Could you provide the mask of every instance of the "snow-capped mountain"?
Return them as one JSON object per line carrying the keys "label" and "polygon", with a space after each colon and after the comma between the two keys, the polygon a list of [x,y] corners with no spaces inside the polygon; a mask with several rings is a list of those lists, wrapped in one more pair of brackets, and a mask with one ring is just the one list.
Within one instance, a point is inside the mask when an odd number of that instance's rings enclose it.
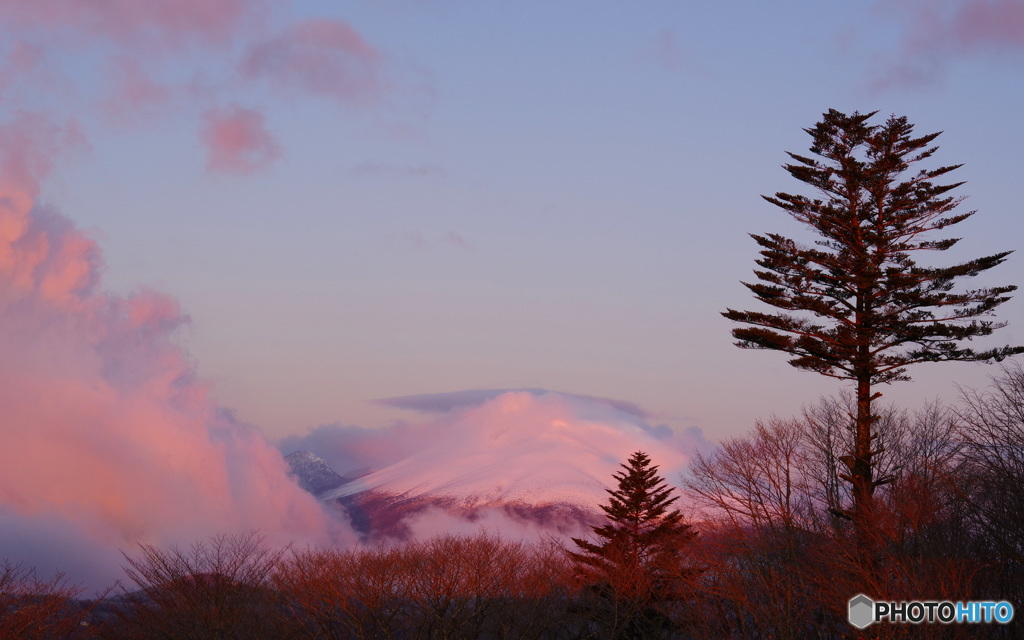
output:
{"label": "snow-capped mountain", "polygon": [[613,476],[631,453],[640,450],[649,453],[669,483],[675,483],[686,460],[681,452],[672,448],[634,417],[611,410],[584,416],[573,399],[556,394],[508,393],[485,403],[439,419],[422,430],[423,445],[418,452],[384,468],[318,493],[322,501],[340,501],[350,512],[355,523],[365,529],[390,529],[407,514],[433,505],[451,514],[472,517],[486,509],[497,509],[516,519],[547,522],[556,528],[563,522],[591,521],[600,516],[600,505],[607,502],[607,489],[616,485]]}
{"label": "snow-capped mountain", "polygon": [[328,463],[314,453],[307,451],[296,451],[284,457],[290,468],[290,474],[296,478],[303,489],[318,496],[337,488],[353,480],[337,473],[330,467]]}

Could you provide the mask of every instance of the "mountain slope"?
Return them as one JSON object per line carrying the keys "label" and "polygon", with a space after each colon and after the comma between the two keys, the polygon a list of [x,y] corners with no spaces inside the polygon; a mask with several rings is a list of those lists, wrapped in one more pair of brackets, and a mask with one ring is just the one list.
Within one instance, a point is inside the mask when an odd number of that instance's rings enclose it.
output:
{"label": "mountain slope", "polygon": [[337,473],[320,457],[310,451],[297,451],[284,457],[290,468],[290,474],[296,478],[302,488],[317,496],[350,482],[351,478],[344,477]]}
{"label": "mountain slope", "polygon": [[[633,451],[644,450],[661,466],[661,474],[674,484],[686,461],[684,454],[667,446],[654,432],[635,417],[605,406],[597,410],[573,398],[555,394],[507,393],[484,403],[438,420],[425,426],[422,450],[389,466],[320,494],[321,500],[339,500],[354,512],[356,522],[362,512],[368,528],[379,529],[373,523],[383,510],[395,513],[413,512],[432,505],[452,514],[470,516],[489,507],[532,519],[537,513],[556,522],[565,516],[592,521],[607,498],[606,489],[614,485],[613,475]],[[402,517],[388,517],[382,519],[393,525]]]}

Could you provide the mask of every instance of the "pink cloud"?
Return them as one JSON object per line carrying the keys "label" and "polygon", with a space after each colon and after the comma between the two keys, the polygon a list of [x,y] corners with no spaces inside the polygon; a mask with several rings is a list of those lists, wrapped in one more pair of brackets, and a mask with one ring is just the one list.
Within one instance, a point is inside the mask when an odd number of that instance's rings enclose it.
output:
{"label": "pink cloud", "polygon": [[14,121],[0,126],[0,272],[23,287],[35,285],[40,273],[37,268],[52,256],[53,242],[44,234],[29,232],[33,221],[29,214],[39,190],[39,180],[51,171],[54,159],[62,148],[60,128],[38,116],[24,115]]}
{"label": "pink cloud", "polygon": [[[41,567],[78,553],[108,558],[139,543],[182,544],[219,532],[263,531],[274,544],[297,540],[319,544],[354,539],[350,529],[331,520],[316,501],[288,476],[287,463],[256,429],[239,423],[210,399],[207,387],[196,376],[193,364],[177,344],[177,329],[188,321],[174,299],[148,290],[125,297],[106,294],[100,287],[101,255],[96,243],[60,214],[36,203],[38,187],[59,147],[60,133],[30,119],[0,127],[0,335],[0,404],[4,412],[0,446],[0,553]],[[73,578],[97,581],[105,577],[92,574]],[[67,539],[78,541],[70,551],[64,544]]]}
{"label": "pink cloud", "polygon": [[687,47],[685,41],[681,41],[678,33],[675,29],[664,28],[659,31],[654,38],[648,41],[637,57],[638,61],[646,65],[655,65],[669,72],[678,72],[683,71],[702,75],[706,72],[697,62],[691,49]]}
{"label": "pink cloud", "polygon": [[889,2],[879,6],[879,13],[897,23],[900,33],[897,51],[882,56],[882,69],[872,81],[876,88],[886,88],[899,85],[918,85],[930,83],[940,79],[949,65],[957,58],[987,54],[1018,53],[1024,51],[1024,0],[956,0],[952,2],[939,3],[932,0],[903,0],[899,2]]}
{"label": "pink cloud", "polygon": [[33,197],[37,194],[40,180],[48,174],[60,149],[60,127],[41,117],[29,114],[23,114],[13,121],[0,126],[0,183],[10,189],[22,190]]}
{"label": "pink cloud", "polygon": [[650,49],[649,54],[652,59],[667,69],[672,70],[678,69],[682,58],[682,54],[679,46],[676,40],[676,35],[674,31],[670,29],[662,29],[659,33]]}
{"label": "pink cloud", "polygon": [[5,98],[9,87],[19,80],[36,73],[44,56],[42,49],[38,46],[24,41],[16,41],[0,63],[0,96]]}
{"label": "pink cloud", "polygon": [[148,115],[168,105],[171,101],[174,93],[172,89],[155,80],[153,76],[136,58],[121,56],[112,62],[109,68],[112,79],[112,89],[103,106],[106,114],[118,120],[136,115]]}
{"label": "pink cloud", "polygon": [[986,48],[1000,48],[1019,49],[1024,48],[1024,3],[1020,0],[970,0],[961,6],[952,22],[953,32],[958,45],[963,49]]}
{"label": "pink cloud", "polygon": [[0,0],[0,17],[5,23],[24,29],[68,28],[76,32],[102,36],[114,41],[144,44],[149,48],[158,46],[177,48],[194,41],[215,44],[235,34],[246,20],[260,13],[265,3],[259,0],[176,0],[172,2],[140,2],[136,0],[104,0],[100,2],[73,0]]}
{"label": "pink cloud", "polygon": [[376,469],[389,465],[418,451],[423,445],[421,425],[403,422],[395,422],[384,428],[365,428],[357,426],[344,426],[337,424],[322,425],[311,430],[305,436],[294,435],[286,437],[279,445],[286,455],[299,450],[309,450],[324,458],[337,472],[344,474],[369,468]]}
{"label": "pink cloud", "polygon": [[361,105],[374,98],[380,88],[379,69],[381,56],[358,32],[345,22],[327,19],[311,19],[292,26],[279,36],[251,47],[243,59],[240,67],[243,76],[249,79],[265,79],[287,91],[299,91],[333,98],[346,105]]}
{"label": "pink cloud", "polygon": [[263,115],[256,111],[237,106],[227,109],[212,109],[205,114],[202,138],[208,152],[207,168],[214,171],[243,174],[252,172],[269,165],[282,154],[277,141],[264,129]]}
{"label": "pink cloud", "polygon": [[[0,29],[9,44],[0,48],[0,97],[11,111],[41,112],[40,107],[64,109],[73,104],[76,115],[99,116],[108,123],[123,124],[152,123],[154,117],[208,111],[207,131],[202,132],[211,151],[208,165],[214,170],[247,174],[274,161],[281,149],[252,113],[209,111],[210,105],[225,104],[227,90],[287,92],[289,96],[328,98],[348,106],[366,106],[386,95],[398,95],[402,99],[382,105],[385,111],[415,100],[422,92],[383,82],[384,57],[347,22],[323,18],[305,19],[276,32],[270,31],[271,15],[280,18],[278,6],[265,0],[184,0],[149,2],[134,0],[0,0]],[[87,79],[105,73],[110,79],[99,86]]]}
{"label": "pink cloud", "polygon": [[442,236],[442,240],[449,245],[464,249],[470,249],[472,245],[470,243],[464,236],[451,230]]}

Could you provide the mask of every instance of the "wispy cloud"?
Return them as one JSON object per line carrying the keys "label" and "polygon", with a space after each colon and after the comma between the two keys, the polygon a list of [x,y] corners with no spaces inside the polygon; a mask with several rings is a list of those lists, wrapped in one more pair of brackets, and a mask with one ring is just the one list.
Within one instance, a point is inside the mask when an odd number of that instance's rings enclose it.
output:
{"label": "wispy cloud", "polygon": [[880,54],[871,80],[874,88],[883,89],[899,86],[920,86],[940,81],[951,65],[960,59],[987,56],[1024,53],[1024,0],[956,0],[941,2],[930,0],[899,0],[878,5],[876,11],[881,18],[895,24],[899,34],[895,49]]}
{"label": "wispy cloud", "polygon": [[250,19],[261,14],[267,5],[261,0],[219,0],[213,3],[206,0],[177,0],[173,3],[157,2],[137,2],[133,0],[109,0],[102,2],[82,2],[78,0],[34,0],[30,3],[19,0],[0,0],[0,15],[5,23],[23,31],[58,29],[66,29],[68,34],[88,34],[89,38],[103,38],[111,42],[145,46],[148,50],[163,49],[177,50],[194,43],[216,45],[234,37]]}
{"label": "wispy cloud", "polygon": [[441,241],[449,245],[463,249],[468,249],[472,248],[471,243],[462,235],[453,231],[449,231],[441,236]]}
{"label": "wispy cloud", "polygon": [[691,49],[676,29],[665,28],[658,31],[656,35],[645,43],[637,56],[637,60],[646,66],[653,66],[671,73],[685,72],[690,73],[703,74],[704,70]]}
{"label": "wispy cloud", "polygon": [[357,176],[417,177],[442,177],[446,174],[443,168],[433,164],[399,165],[370,161],[366,161],[355,165],[350,169],[350,173]]}
{"label": "wispy cloud", "polygon": [[108,120],[135,124],[142,118],[164,115],[162,111],[170,106],[175,96],[175,90],[158,82],[137,59],[124,55],[112,59],[108,68],[108,74],[111,80],[111,89],[103,107],[104,114]]}
{"label": "wispy cloud", "polygon": [[677,71],[685,64],[688,53],[681,47],[678,41],[678,36],[674,30],[665,28],[661,30],[645,50],[642,55],[643,59],[653,62],[668,70]]}
{"label": "wispy cloud", "polygon": [[[0,94],[9,110],[72,115],[85,122],[99,114],[101,123],[128,126],[153,123],[154,118],[194,118],[209,152],[207,166],[214,172],[248,173],[269,165],[282,151],[262,115],[233,105],[241,91],[252,101],[284,94],[293,97],[327,100],[348,107],[377,109],[370,115],[392,119],[392,126],[403,127],[402,105],[414,100],[419,91],[411,89],[385,55],[348,22],[325,18],[305,19],[271,30],[272,18],[281,16],[281,8],[263,0],[180,0],[173,2],[46,0],[0,0],[0,31],[8,44],[0,47]],[[378,128],[373,117],[367,126]],[[65,107],[74,103],[74,114]]]}
{"label": "wispy cloud", "polygon": [[501,389],[478,389],[441,393],[421,394],[378,399],[376,403],[385,406],[429,413],[445,413],[465,407],[477,406],[507,393],[527,393],[538,396],[556,393],[561,396],[574,399],[584,403],[606,406],[639,419],[646,419],[651,417],[645,410],[635,403],[609,398],[558,392],[537,388],[503,388]]}
{"label": "wispy cloud", "polygon": [[346,106],[367,104],[376,97],[381,87],[380,75],[381,55],[354,28],[342,21],[323,19],[312,19],[293,25],[277,36],[251,46],[239,65],[242,74],[249,79],[265,79],[286,91],[300,91],[332,98]]}
{"label": "wispy cloud", "polygon": [[265,130],[262,113],[235,105],[227,109],[212,109],[205,114],[202,138],[208,153],[207,167],[214,171],[244,174],[251,173],[269,165],[281,155],[281,150],[277,141]]}
{"label": "wispy cloud", "polygon": [[463,250],[473,249],[473,244],[463,235],[453,231],[429,235],[419,230],[408,230],[389,234],[383,238],[384,244],[389,247],[418,250],[426,250],[436,247],[445,247]]}

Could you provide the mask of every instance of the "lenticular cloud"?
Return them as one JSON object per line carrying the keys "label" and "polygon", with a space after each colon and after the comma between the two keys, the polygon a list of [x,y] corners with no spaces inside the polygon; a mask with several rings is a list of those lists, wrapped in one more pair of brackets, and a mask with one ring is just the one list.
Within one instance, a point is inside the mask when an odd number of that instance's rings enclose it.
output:
{"label": "lenticular cloud", "polygon": [[[326,542],[333,532],[320,506],[288,477],[286,463],[257,430],[240,424],[207,397],[207,390],[194,376],[192,365],[175,342],[175,330],[187,320],[173,299],[147,290],[123,298],[100,291],[101,256],[96,244],[59,213],[38,204],[35,177],[46,168],[37,133],[22,136],[18,125],[7,125],[0,132],[0,365],[0,555],[47,569],[56,565],[85,572],[72,578],[94,581],[105,576],[88,575],[90,559],[117,557],[117,549],[131,550],[136,543],[185,543],[211,534],[259,529],[274,543],[292,540]],[[109,574],[117,562],[101,567]]]}
{"label": "lenticular cloud", "polygon": [[323,425],[302,436],[292,436],[281,441],[283,451],[311,450],[342,473],[374,471],[339,489],[337,496],[369,489],[383,490],[395,494],[421,494],[471,496],[478,502],[566,502],[593,506],[603,501],[612,476],[633,452],[641,450],[650,454],[666,479],[674,484],[692,452],[708,448],[699,427],[677,433],[665,425],[652,426],[639,406],[611,399],[552,392],[541,389],[493,389],[389,398],[380,403],[433,414],[430,419],[413,422],[397,422],[380,429]]}

